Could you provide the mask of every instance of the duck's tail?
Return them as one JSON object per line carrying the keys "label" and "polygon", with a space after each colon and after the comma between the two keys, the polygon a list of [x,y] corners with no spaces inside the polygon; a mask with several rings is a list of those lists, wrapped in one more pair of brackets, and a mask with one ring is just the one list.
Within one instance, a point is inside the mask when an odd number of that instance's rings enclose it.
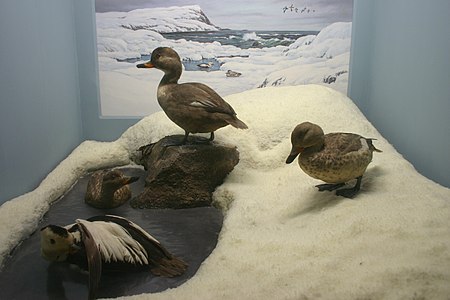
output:
{"label": "duck's tail", "polygon": [[150,270],[152,274],[157,275],[155,276],[169,277],[173,277],[182,275],[186,270],[188,266],[188,264],[181,259],[177,258],[173,256],[174,257],[168,258],[162,258],[157,261],[155,266]]}
{"label": "duck's tail", "polygon": [[248,126],[242,121],[235,116],[233,119],[227,120],[229,124],[236,128],[243,129],[248,129]]}
{"label": "duck's tail", "polygon": [[383,152],[383,151],[378,149],[373,145],[372,141],[377,139],[373,138],[366,138],[366,140],[369,146],[369,149],[376,152]]}

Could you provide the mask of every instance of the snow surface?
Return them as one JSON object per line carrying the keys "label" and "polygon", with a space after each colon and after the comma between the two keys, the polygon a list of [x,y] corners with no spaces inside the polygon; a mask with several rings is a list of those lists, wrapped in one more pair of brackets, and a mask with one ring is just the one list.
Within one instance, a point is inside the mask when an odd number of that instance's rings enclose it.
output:
{"label": "snow surface", "polygon": [[[216,131],[216,142],[238,146],[241,161],[214,194],[214,202],[225,214],[223,228],[216,248],[204,262],[194,277],[179,287],[156,294],[138,295],[122,299],[448,299],[450,292],[450,189],[443,187],[420,175],[367,120],[348,97],[332,89],[317,85],[258,89],[228,96],[226,100],[233,106],[242,120],[249,126],[249,130],[238,130],[229,126]],[[0,253],[3,258],[23,238],[32,233],[50,204],[66,192],[76,181],[78,177],[93,169],[129,164],[138,147],[171,134],[182,134],[182,130],[172,123],[161,111],[145,118],[130,128],[115,142],[85,141],[52,171],[36,190],[7,202],[0,207]],[[306,120],[320,124],[326,132],[339,131],[354,132],[377,140],[373,143],[384,152],[376,153],[363,178],[362,189],[355,199],[346,199],[327,192],[318,192],[314,186],[318,181],[305,175],[296,164],[285,165],[285,160],[290,151],[290,134],[295,125]]]}
{"label": "snow surface", "polygon": [[[161,71],[136,69],[136,64],[116,61],[131,58],[139,58],[143,55],[149,55],[156,47],[165,46],[174,48],[184,60],[200,60],[204,58],[216,58],[221,65],[220,70],[211,72],[199,71],[184,71],[180,82],[198,81],[209,85],[222,96],[233,94],[260,87],[271,86],[284,86],[315,83],[329,86],[344,93],[347,91],[351,35],[351,22],[341,22],[332,24],[322,29],[318,35],[302,37],[289,46],[280,46],[268,48],[257,48],[243,49],[230,45],[223,45],[218,42],[203,43],[184,40],[173,40],[164,38],[159,32],[175,32],[186,31],[188,27],[194,30],[204,31],[211,30],[210,25],[203,23],[205,27],[197,28],[199,20],[204,15],[199,6],[154,9],[147,9],[124,12],[97,13],[97,37],[100,79],[101,113],[105,116],[145,116],[160,110],[156,100],[156,89],[162,76]],[[243,74],[239,77],[227,78],[226,73],[229,69]],[[257,40],[261,38],[254,32],[246,33],[246,38]],[[131,31],[130,27],[139,29]],[[192,26],[185,25],[192,22]],[[325,80],[331,77],[335,79]],[[182,18],[183,23],[179,23]]]}
{"label": "snow surface", "polygon": [[216,31],[220,28],[212,24],[202,10],[199,5],[192,5],[179,7],[175,6],[170,7],[150,8],[138,9],[127,12],[113,12],[97,13],[97,19],[101,21],[97,23],[97,27],[101,29],[107,28],[118,27],[134,30],[144,29],[164,33],[175,32],[198,31]]}

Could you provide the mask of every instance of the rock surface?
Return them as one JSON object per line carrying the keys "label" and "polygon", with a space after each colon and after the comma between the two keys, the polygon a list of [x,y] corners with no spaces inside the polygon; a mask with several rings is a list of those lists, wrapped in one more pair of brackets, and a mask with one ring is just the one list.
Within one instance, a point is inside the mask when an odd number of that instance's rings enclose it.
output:
{"label": "rock surface", "polygon": [[180,145],[183,135],[167,136],[156,143],[141,147],[142,156],[141,163],[148,172],[145,183],[145,188],[143,192],[131,200],[130,205],[135,208],[186,208],[206,206],[210,206],[212,201],[212,194],[216,187],[222,183],[225,178],[239,161],[239,153],[235,146],[220,145],[214,142],[209,143],[194,136],[190,136],[187,145]]}

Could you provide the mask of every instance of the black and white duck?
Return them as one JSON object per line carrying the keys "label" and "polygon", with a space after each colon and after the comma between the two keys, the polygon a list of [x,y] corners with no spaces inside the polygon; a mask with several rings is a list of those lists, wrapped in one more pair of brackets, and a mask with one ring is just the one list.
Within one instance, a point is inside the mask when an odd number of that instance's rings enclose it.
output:
{"label": "black and white duck", "polygon": [[90,205],[97,208],[114,208],[122,205],[131,198],[132,194],[129,184],[137,181],[140,177],[133,177],[127,176],[121,171],[117,169],[100,170],[93,173],[89,180],[85,196],[85,202]]}
{"label": "black and white duck", "polygon": [[[303,171],[312,177],[323,181],[327,183],[318,185],[319,191],[330,191],[337,190],[336,195],[352,198],[357,194],[360,188],[362,177],[368,165],[371,161],[373,152],[382,152],[376,149],[372,142],[373,139],[361,137],[359,134],[338,132],[325,134],[320,126],[309,122],[305,122],[296,126],[291,135],[292,149],[286,161],[288,165],[299,155],[298,163]],[[339,189],[347,182],[354,179],[357,179],[355,187]]]}
{"label": "black and white duck", "polygon": [[89,271],[89,298],[95,298],[102,271],[124,271],[147,270],[156,276],[172,277],[182,275],[188,267],[183,260],[172,255],[152,236],[139,226],[131,221],[121,217],[112,215],[90,217],[88,220],[77,219],[75,223],[67,226],[48,225],[41,229],[41,254],[46,260],[60,262],[64,261],[78,266],[82,269]]}
{"label": "black and white duck", "polygon": [[200,83],[185,83],[179,84],[178,81],[182,73],[182,64],[178,53],[172,49],[167,47],[159,47],[153,51],[149,62],[136,65],[139,68],[157,68],[165,73],[159,84],[157,92],[157,98],[160,105],[168,117],[185,131],[185,135],[182,144],[186,143],[189,133],[210,133],[210,141],[214,140],[214,131],[224,126],[231,125],[237,128],[244,129],[248,128],[246,124],[237,118],[236,112],[230,105],[211,88],[204,84]]}

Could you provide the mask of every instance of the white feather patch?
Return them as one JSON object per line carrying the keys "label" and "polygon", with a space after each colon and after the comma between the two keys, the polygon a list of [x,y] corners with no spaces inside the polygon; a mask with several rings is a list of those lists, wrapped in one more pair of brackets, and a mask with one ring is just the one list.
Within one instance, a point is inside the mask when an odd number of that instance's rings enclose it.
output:
{"label": "white feather patch", "polygon": [[135,264],[144,265],[148,264],[148,254],[140,243],[133,239],[126,229],[116,223],[100,221],[91,222],[79,219],[77,221],[85,226],[89,231],[98,247],[103,260],[106,262],[120,261]]}
{"label": "white feather patch", "polygon": [[369,146],[366,139],[364,138],[360,138],[361,146],[363,147],[360,149],[364,151],[369,150]]}
{"label": "white feather patch", "polygon": [[198,107],[202,107],[204,108],[209,107],[213,107],[217,106],[213,103],[209,101],[194,101],[190,103],[191,106]]}

